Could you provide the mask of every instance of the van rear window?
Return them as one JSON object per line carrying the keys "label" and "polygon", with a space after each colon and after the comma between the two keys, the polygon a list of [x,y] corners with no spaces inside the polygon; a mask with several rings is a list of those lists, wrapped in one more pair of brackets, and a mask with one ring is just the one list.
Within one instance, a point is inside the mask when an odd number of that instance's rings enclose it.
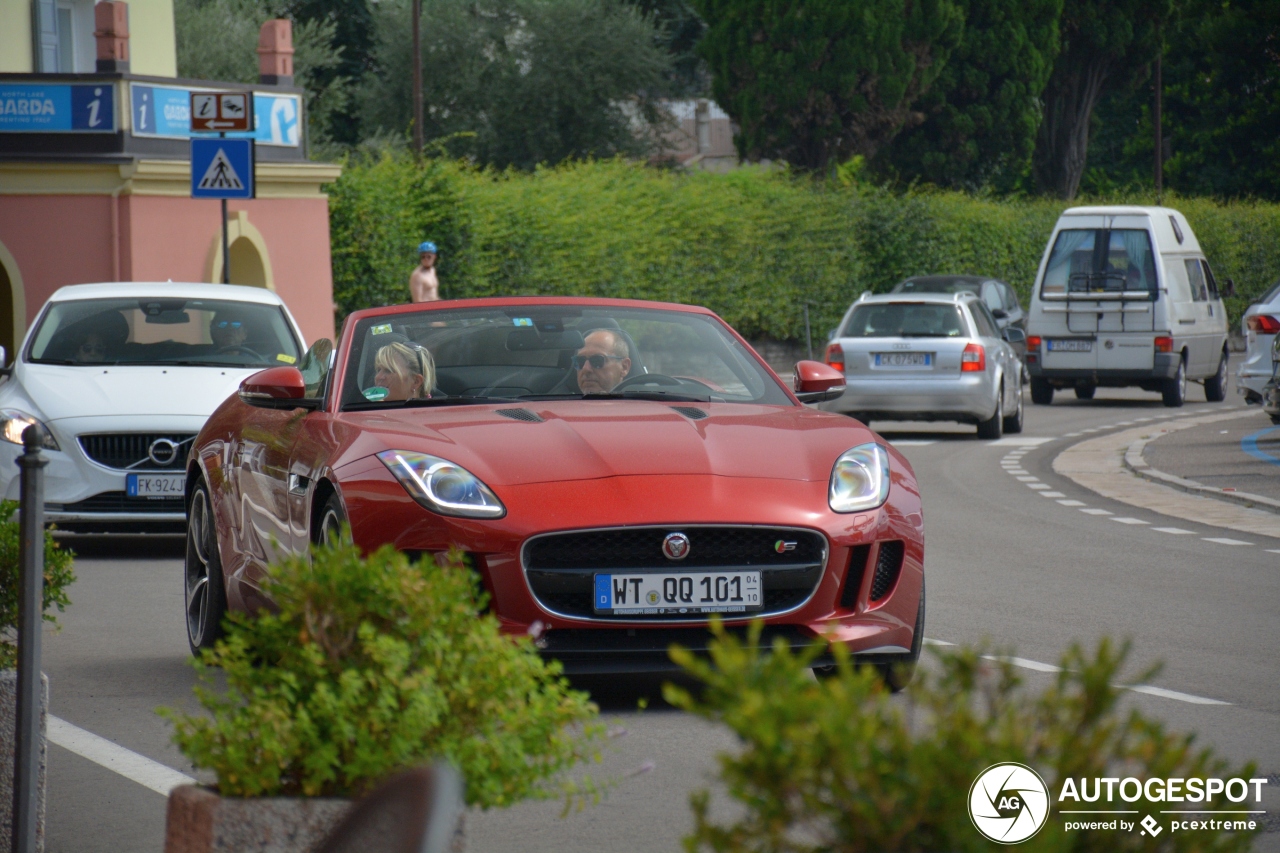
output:
{"label": "van rear window", "polygon": [[1059,232],[1050,255],[1041,290],[1041,296],[1061,297],[1069,294],[1155,292],[1157,288],[1154,256],[1148,231],[1141,229],[1067,229]]}

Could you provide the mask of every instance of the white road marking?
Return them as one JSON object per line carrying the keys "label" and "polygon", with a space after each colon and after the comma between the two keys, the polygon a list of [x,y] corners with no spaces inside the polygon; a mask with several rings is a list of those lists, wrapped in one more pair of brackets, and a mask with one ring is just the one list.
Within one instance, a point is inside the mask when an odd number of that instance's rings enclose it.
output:
{"label": "white road marking", "polygon": [[1109,516],[1114,514],[1104,509],[1086,507],[1079,510],[1082,512],[1091,515],[1104,516]]}
{"label": "white road marking", "polygon": [[1207,705],[1231,705],[1232,703],[1193,695],[1148,685],[1133,685],[1126,688],[1132,691],[1194,704]]}
{"label": "white road marking", "polygon": [[1023,476],[1017,476],[1016,479],[1021,482],[1027,483],[1034,482],[1039,482],[1039,478],[1031,475],[1025,475]]}
{"label": "white road marking", "polygon": [[1177,535],[1190,535],[1194,532],[1179,528],[1171,527],[1155,527],[1151,529],[1159,532]]}
{"label": "white road marking", "polygon": [[1146,525],[1150,522],[1130,517],[1116,517],[1109,519],[1115,522],[1130,525]]}
{"label": "white road marking", "polygon": [[1100,431],[1100,428],[1088,428],[1081,430],[1082,434],[1089,434]]}
{"label": "white road marking", "polygon": [[1062,437],[1079,437],[1084,433],[1078,432],[1071,432],[1066,434]]}
{"label": "white road marking", "polygon": [[929,446],[937,443],[937,440],[891,440],[891,444],[896,447],[919,446]]}
{"label": "white road marking", "polygon": [[954,646],[957,644],[949,642],[925,637],[922,642],[926,645],[943,646]]}
{"label": "white road marking", "polygon": [[1042,483],[1036,482],[1038,483],[1026,483],[1027,487],[1034,490],[1046,490],[1051,488],[1048,484]]}
{"label": "white road marking", "polygon": [[1226,545],[1247,546],[1252,545],[1253,543],[1245,541],[1222,537],[1204,537],[1203,541],[1213,542],[1213,543]]}
{"label": "white road marking", "polygon": [[1082,502],[1071,498],[1066,500],[1059,500],[1056,502],[1063,506],[1074,507],[1082,507],[1086,505]]}
{"label": "white road marking", "polygon": [[1056,437],[1005,437],[995,441],[989,442],[987,446],[1036,447],[1045,443],[1056,440]]}
{"label": "white road marking", "polygon": [[1143,418],[1138,418],[1134,419],[1134,423],[1142,423],[1149,422],[1154,419],[1150,417],[1145,417]]}
{"label": "white road marking", "polygon": [[1280,549],[1267,549],[1267,553],[1269,553],[1280,554]]}
{"label": "white road marking", "polygon": [[54,716],[47,716],[47,735],[49,741],[137,783],[159,794],[167,796],[174,787],[187,784],[196,784],[196,780],[182,773]]}
{"label": "white road marking", "polygon": [[1117,426],[1130,426],[1134,425],[1134,421],[1126,421],[1122,422],[1118,422]]}
{"label": "white road marking", "polygon": [[1043,497],[1050,498],[1061,498],[1066,497],[1064,493],[1057,491],[1042,491],[1038,493]]}
{"label": "white road marking", "polygon": [[988,655],[984,655],[982,659],[1000,662],[1006,662],[1021,667],[1041,672],[1050,672],[1054,673],[1062,671],[1061,667],[1054,665],[1039,662],[1018,657],[1003,657]]}

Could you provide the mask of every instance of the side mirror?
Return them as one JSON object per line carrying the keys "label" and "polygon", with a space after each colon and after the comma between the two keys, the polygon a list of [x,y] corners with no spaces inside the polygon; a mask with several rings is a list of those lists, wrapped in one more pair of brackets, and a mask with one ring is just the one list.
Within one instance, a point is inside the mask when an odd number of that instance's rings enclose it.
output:
{"label": "side mirror", "polygon": [[998,320],[1002,320],[1008,318],[1008,312],[1000,308],[998,308],[991,311],[993,317]]}
{"label": "side mirror", "polygon": [[239,397],[242,402],[258,407],[279,409],[316,408],[320,401],[306,398],[306,385],[303,375],[296,367],[282,366],[267,369],[254,374],[243,381],[240,386]]}
{"label": "side mirror", "polygon": [[1015,326],[1011,326],[1005,328],[1002,332],[1002,336],[1004,340],[1012,344],[1026,344],[1026,335],[1023,330]]}
{"label": "side mirror", "polygon": [[796,363],[794,370],[794,391],[798,399],[803,403],[815,403],[839,398],[846,389],[846,381],[843,373],[828,365],[817,361],[803,360]]}
{"label": "side mirror", "polygon": [[1234,298],[1237,294],[1236,286],[1233,278],[1227,278],[1225,281],[1225,285],[1222,291],[1222,295],[1228,298]]}

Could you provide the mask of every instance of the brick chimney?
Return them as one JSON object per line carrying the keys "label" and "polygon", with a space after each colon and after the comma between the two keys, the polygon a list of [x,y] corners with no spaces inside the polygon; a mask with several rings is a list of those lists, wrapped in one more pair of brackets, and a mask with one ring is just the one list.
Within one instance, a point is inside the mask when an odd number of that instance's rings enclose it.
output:
{"label": "brick chimney", "polygon": [[96,72],[101,73],[128,72],[130,67],[128,12],[128,4],[122,0],[104,0],[94,6],[96,51]]}
{"label": "brick chimney", "polygon": [[259,57],[260,75],[259,79],[261,84],[288,86],[293,86],[293,53],[291,22],[285,19],[267,20],[261,27],[257,52]]}

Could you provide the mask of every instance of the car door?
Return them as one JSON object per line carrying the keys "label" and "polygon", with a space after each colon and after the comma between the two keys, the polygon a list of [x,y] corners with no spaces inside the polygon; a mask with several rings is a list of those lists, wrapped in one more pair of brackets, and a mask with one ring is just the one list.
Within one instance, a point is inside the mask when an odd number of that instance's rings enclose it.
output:
{"label": "car door", "polygon": [[1192,297],[1192,308],[1194,320],[1194,328],[1188,336],[1189,351],[1187,370],[1189,377],[1202,377],[1216,367],[1216,359],[1212,369],[1208,365],[1216,334],[1216,320],[1213,302],[1210,298],[1203,260],[1196,258],[1183,260]]}
{"label": "car door", "polygon": [[1006,412],[1016,401],[1012,400],[1011,388],[1020,376],[1020,368],[1013,366],[1015,357],[1010,347],[1002,338],[997,324],[985,302],[980,300],[973,300],[969,305],[988,363],[988,372],[994,381],[999,376],[1000,385],[994,390],[1000,395]]}
{"label": "car door", "polygon": [[1221,352],[1226,341],[1228,326],[1228,320],[1216,279],[1206,259],[1200,259],[1208,291],[1209,299],[1208,303],[1210,320],[1207,338],[1208,343],[1207,352],[1208,358],[1207,367],[1208,375],[1216,372]]}

